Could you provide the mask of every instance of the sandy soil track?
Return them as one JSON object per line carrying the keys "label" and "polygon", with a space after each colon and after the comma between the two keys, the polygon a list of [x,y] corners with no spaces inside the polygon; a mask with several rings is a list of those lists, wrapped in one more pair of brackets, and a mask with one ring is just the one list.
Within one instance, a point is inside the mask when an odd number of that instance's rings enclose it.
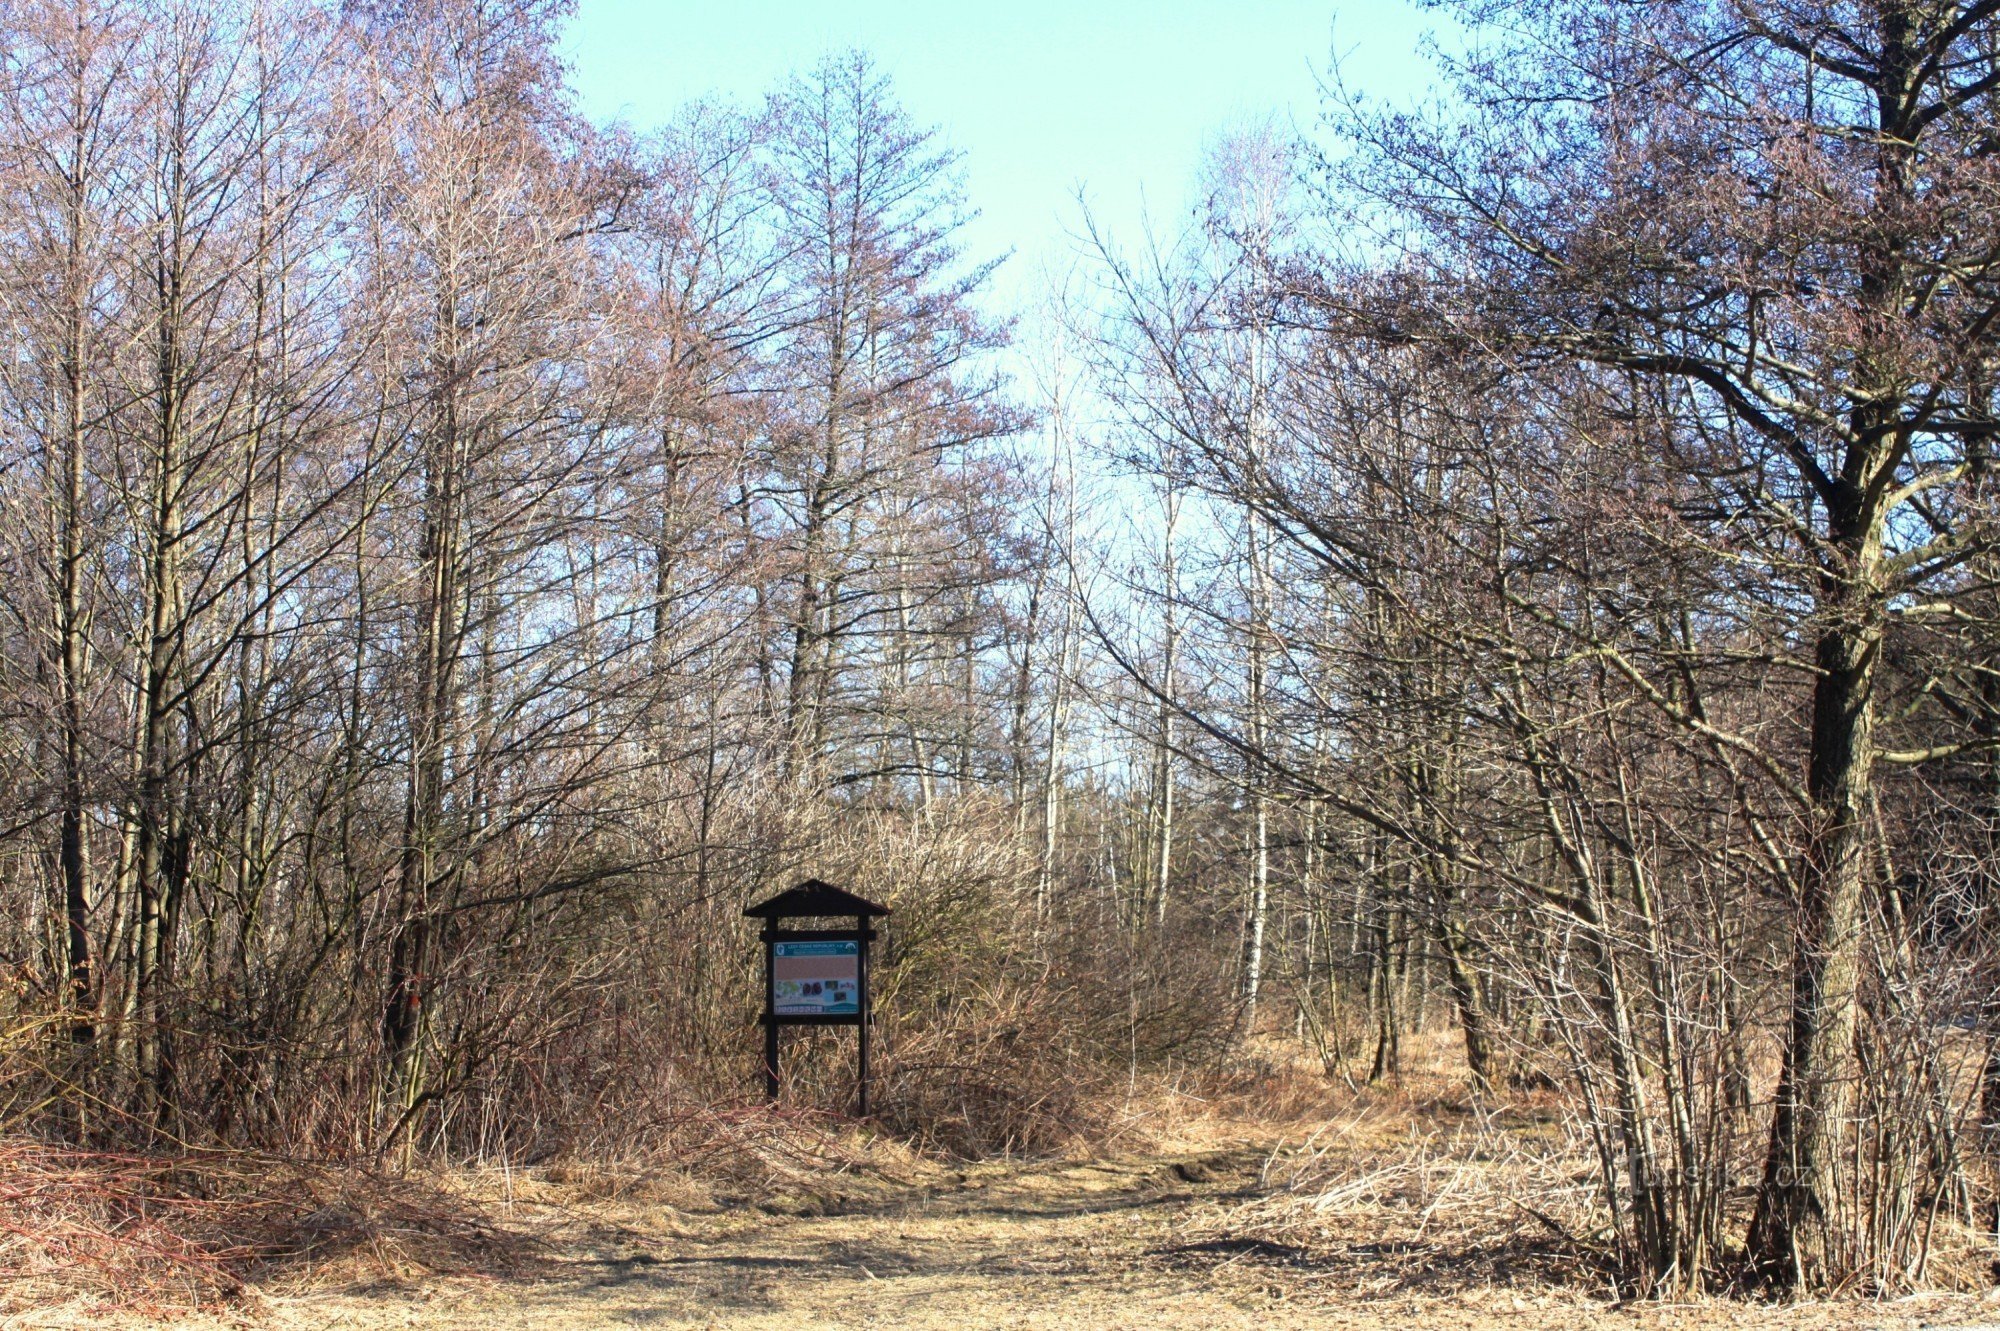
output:
{"label": "sandy soil track", "polygon": [[1217,1282],[1211,1253],[1178,1251],[1173,1222],[1190,1205],[1238,1192],[1253,1183],[1263,1153],[1248,1148],[1194,1155],[1067,1164],[975,1166],[908,1189],[886,1184],[799,1195],[756,1209],[723,1203],[707,1213],[621,1204],[549,1225],[546,1258],[518,1278],[458,1277],[267,1300],[269,1323],[285,1327],[529,1328],[642,1326],[667,1328],[1032,1327],[1284,1326],[1291,1323],[1253,1276]]}
{"label": "sandy soil track", "polygon": [[1340,1299],[1321,1273],[1278,1251],[1189,1242],[1178,1223],[1190,1210],[1254,1192],[1266,1152],[1247,1143],[1225,1149],[1079,1163],[984,1165],[910,1181],[833,1179],[755,1208],[726,1196],[695,1208],[617,1200],[585,1208],[524,1207],[516,1216],[534,1237],[534,1258],[506,1274],[412,1275],[408,1280],[264,1296],[220,1324],[329,1331],[415,1327],[438,1331],[542,1331],[628,1327],[817,1331],[823,1328],[1036,1328],[1114,1331],[1125,1328],[1459,1328],[1872,1327],[1891,1328],[2000,1326],[2000,1304],[1964,1299],[1810,1308],[1761,1308],[1722,1304],[1614,1309],[1601,1302],[1524,1297],[1506,1290],[1368,1303]]}

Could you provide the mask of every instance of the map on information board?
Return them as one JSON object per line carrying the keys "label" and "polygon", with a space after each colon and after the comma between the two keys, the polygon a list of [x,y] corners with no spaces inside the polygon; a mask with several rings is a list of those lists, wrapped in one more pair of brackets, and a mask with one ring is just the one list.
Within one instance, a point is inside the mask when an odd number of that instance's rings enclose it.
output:
{"label": "map on information board", "polygon": [[849,940],[817,942],[780,942],[773,944],[773,1012],[777,1015],[859,1015],[859,943]]}

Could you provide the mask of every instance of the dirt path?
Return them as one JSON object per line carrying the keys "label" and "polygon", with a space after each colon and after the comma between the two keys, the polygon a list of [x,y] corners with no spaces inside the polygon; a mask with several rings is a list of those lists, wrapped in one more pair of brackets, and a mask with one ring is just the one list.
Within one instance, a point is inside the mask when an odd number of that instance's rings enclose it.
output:
{"label": "dirt path", "polygon": [[722,1205],[709,1214],[625,1206],[562,1225],[549,1235],[551,1255],[525,1279],[459,1278],[270,1301],[271,1322],[284,1327],[373,1328],[397,1325],[470,1329],[644,1327],[673,1328],[975,1328],[1272,1327],[1292,1324],[1254,1279],[1217,1281],[1209,1253],[1178,1253],[1173,1224],[1190,1207],[1253,1187],[1265,1152],[1247,1147],[1196,1154],[1068,1164],[978,1166],[917,1188],[881,1187],[847,1195],[804,1194],[763,1210]]}
{"label": "dirt path", "polygon": [[1292,1263],[1283,1252],[1191,1243],[1178,1224],[1194,1209],[1254,1194],[1269,1150],[1247,1142],[1224,1149],[1077,1163],[983,1165],[904,1181],[843,1175],[808,1182],[777,1202],[720,1197],[699,1206],[613,1201],[579,1207],[521,1206],[514,1218],[534,1238],[532,1258],[510,1273],[448,1276],[412,1271],[409,1280],[262,1297],[224,1325],[319,1331],[542,1331],[628,1327],[809,1331],[876,1327],[985,1331],[990,1328],[1109,1331],[1127,1328],[1329,1328],[1374,1331],[1504,1327],[1514,1331],[1751,1327],[1762,1329],[1967,1327],[2000,1324],[2000,1305],[1974,1300],[1780,1309],[1729,1304],[1615,1309],[1581,1295],[1556,1301],[1497,1290],[1380,1302],[1354,1298],[1354,1282]]}

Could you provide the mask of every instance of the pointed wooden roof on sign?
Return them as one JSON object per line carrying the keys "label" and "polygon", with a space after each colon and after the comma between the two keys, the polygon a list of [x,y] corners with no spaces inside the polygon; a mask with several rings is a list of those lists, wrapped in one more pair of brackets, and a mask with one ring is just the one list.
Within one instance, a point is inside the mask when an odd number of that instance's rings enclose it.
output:
{"label": "pointed wooden roof on sign", "polygon": [[744,916],[774,920],[787,917],[834,916],[885,916],[891,912],[886,908],[819,879],[812,878],[746,909]]}

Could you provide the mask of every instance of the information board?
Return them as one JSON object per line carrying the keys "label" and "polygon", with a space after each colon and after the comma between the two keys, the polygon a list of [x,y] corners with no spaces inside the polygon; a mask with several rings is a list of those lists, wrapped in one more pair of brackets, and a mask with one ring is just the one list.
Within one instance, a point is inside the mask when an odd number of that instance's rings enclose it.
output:
{"label": "information board", "polygon": [[808,942],[778,942],[773,945],[773,1012],[778,1016],[857,1015],[859,1011],[859,942],[850,940]]}

